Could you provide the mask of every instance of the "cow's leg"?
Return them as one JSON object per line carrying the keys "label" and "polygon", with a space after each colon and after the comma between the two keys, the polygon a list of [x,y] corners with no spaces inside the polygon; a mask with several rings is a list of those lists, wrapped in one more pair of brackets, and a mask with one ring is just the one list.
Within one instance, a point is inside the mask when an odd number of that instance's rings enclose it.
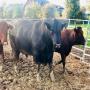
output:
{"label": "cow's leg", "polygon": [[55,64],[57,65],[62,63],[63,65],[63,74],[65,71],[65,62],[66,56],[63,54],[61,54],[61,60],[57,63]]}
{"label": "cow's leg", "polygon": [[51,80],[52,81],[54,82],[55,80],[54,73],[53,72],[52,63],[50,63],[49,66],[50,71],[49,72]]}
{"label": "cow's leg", "polygon": [[63,54],[61,54],[61,60],[55,63],[55,65],[57,65],[63,63]]}
{"label": "cow's leg", "polygon": [[37,80],[39,83],[41,79],[40,76],[40,64],[38,64],[37,76]]}
{"label": "cow's leg", "polygon": [[65,62],[66,56],[65,55],[61,55],[63,67],[63,74],[65,71]]}
{"label": "cow's leg", "polygon": [[64,61],[62,60],[60,60],[60,61],[56,63],[56,65],[60,64]]}
{"label": "cow's leg", "polygon": [[4,62],[4,53],[3,44],[2,46],[2,58]]}
{"label": "cow's leg", "polygon": [[28,54],[25,54],[27,60],[28,57]]}
{"label": "cow's leg", "polygon": [[13,49],[12,52],[15,60],[19,60],[19,56],[20,52],[19,50]]}
{"label": "cow's leg", "polygon": [[16,59],[19,60],[19,56],[20,52],[18,49],[15,54]]}
{"label": "cow's leg", "polygon": [[15,45],[17,45],[15,41],[15,38],[14,37],[10,35],[10,42],[12,49],[12,53],[14,57],[14,59],[18,60],[19,58],[20,51],[19,50],[17,46]]}
{"label": "cow's leg", "polygon": [[4,55],[3,44],[4,43],[0,42],[0,53],[2,57],[4,63]]}
{"label": "cow's leg", "polygon": [[2,52],[2,56],[3,62],[5,60],[4,57],[4,52]]}
{"label": "cow's leg", "polygon": [[19,58],[20,51],[18,50],[14,50],[16,49],[12,50],[13,51],[14,59],[14,69],[16,73],[18,73],[17,69],[17,65]]}

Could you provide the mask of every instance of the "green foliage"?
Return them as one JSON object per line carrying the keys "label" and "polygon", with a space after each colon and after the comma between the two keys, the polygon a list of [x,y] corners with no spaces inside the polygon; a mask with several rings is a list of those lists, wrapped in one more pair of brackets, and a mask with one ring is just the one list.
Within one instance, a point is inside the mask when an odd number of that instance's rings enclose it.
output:
{"label": "green foliage", "polygon": [[80,5],[79,0],[66,0],[66,7],[67,11],[66,9],[67,16],[66,14],[67,18],[75,19],[78,19],[78,17],[79,19],[78,14],[80,10]]}
{"label": "green foliage", "polygon": [[58,13],[57,9],[55,5],[45,5],[47,6],[43,7],[44,12],[43,13],[43,17],[46,18],[54,18],[59,17],[59,11]]}
{"label": "green foliage", "polygon": [[21,18],[22,16],[22,10],[24,9],[21,8],[22,6],[18,4],[16,4],[14,5],[4,6],[3,9],[3,18]]}
{"label": "green foliage", "polygon": [[52,18],[59,17],[59,14],[55,6],[53,5],[46,5],[43,7],[36,4],[35,4],[31,6],[29,5],[28,4],[25,8],[25,12],[24,13],[25,17],[29,17],[33,19],[34,18],[36,19],[41,18]]}
{"label": "green foliage", "polygon": [[26,5],[24,10],[23,6],[20,4],[11,5],[7,6],[4,6],[3,11],[2,9],[3,14],[2,14],[4,18],[20,18],[24,15],[26,17],[28,17],[32,19],[48,18],[54,18],[59,17],[59,13],[55,5],[46,5],[42,6],[35,3],[31,5],[31,4]]}
{"label": "green foliage", "polygon": [[83,20],[87,19],[86,16],[86,14],[84,12],[80,11],[79,11],[77,16],[78,16],[79,19],[83,19]]}
{"label": "green foliage", "polygon": [[21,18],[23,13],[22,14],[22,10],[20,6],[21,5],[16,4],[18,5],[16,5],[13,7],[12,18]]}
{"label": "green foliage", "polygon": [[0,18],[3,18],[3,7],[0,7]]}
{"label": "green foliage", "polygon": [[25,8],[25,9],[24,13],[25,17],[30,17],[31,19],[35,19],[33,18],[37,19],[42,17],[42,15],[41,6],[39,6],[36,4],[32,6],[27,5]]}
{"label": "green foliage", "polygon": [[6,6],[7,7],[3,7],[3,18],[11,18],[12,16],[12,10]]}

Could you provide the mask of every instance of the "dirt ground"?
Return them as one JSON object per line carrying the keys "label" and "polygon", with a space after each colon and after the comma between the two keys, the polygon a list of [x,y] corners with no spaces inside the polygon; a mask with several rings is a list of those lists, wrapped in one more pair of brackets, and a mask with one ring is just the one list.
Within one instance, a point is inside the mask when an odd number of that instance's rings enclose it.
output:
{"label": "dirt ground", "polygon": [[[23,57],[23,61],[18,61],[17,68],[17,74],[15,71],[15,67],[14,63],[16,63],[10,58],[12,58],[11,53],[10,55],[11,50],[9,46],[5,46],[4,48],[5,54],[5,62],[2,61],[2,59],[0,59],[0,90],[90,90],[90,63],[88,64],[83,63],[78,59],[77,59],[74,57],[69,55],[66,61],[66,70],[64,74],[62,72],[63,69],[61,64],[54,67],[55,82],[51,82],[49,75],[49,70],[48,66],[43,67],[42,65],[41,67],[40,74],[41,78],[41,82],[37,82],[36,76],[37,72],[37,65],[33,63],[33,61],[32,56],[30,56],[26,59],[27,58],[23,55],[20,56]],[[56,62],[60,59],[60,55],[58,53],[54,53],[54,56],[53,61]]]}

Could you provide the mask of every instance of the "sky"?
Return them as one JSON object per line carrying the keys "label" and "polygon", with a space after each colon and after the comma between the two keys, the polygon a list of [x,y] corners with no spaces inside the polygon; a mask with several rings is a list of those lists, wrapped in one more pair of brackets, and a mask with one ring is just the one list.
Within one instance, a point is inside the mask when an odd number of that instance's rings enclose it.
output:
{"label": "sky", "polygon": [[12,4],[23,3],[23,4],[28,0],[0,0],[0,6],[2,6],[4,4],[9,5],[7,4]]}
{"label": "sky", "polygon": [[[2,6],[4,4],[12,4],[23,3],[23,4],[27,1],[25,0],[0,0],[0,6]],[[87,1],[90,1],[90,0],[80,0],[81,6],[83,6],[87,4]],[[55,4],[59,5],[60,0],[49,0],[50,2]],[[62,0],[62,2],[61,6],[65,7],[63,6],[65,6],[64,1],[65,0]]]}

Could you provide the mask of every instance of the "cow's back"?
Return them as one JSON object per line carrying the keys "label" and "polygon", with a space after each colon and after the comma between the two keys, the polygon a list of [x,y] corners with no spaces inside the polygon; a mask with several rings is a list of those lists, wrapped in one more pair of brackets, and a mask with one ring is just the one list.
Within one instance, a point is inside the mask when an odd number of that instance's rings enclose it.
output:
{"label": "cow's back", "polygon": [[44,56],[48,57],[47,56],[46,54],[51,53],[52,53],[53,47],[53,43],[49,32],[44,24],[41,20],[36,20],[38,21],[34,20],[29,20],[31,21],[27,20],[20,20],[22,21],[18,21],[15,26],[14,30],[10,31],[10,39],[14,38],[13,39],[15,46],[16,44],[16,48],[18,48],[21,52],[25,52],[25,53],[33,55],[34,54],[35,56],[36,52],[42,53],[41,54],[44,54],[42,55],[41,55],[43,59]]}

